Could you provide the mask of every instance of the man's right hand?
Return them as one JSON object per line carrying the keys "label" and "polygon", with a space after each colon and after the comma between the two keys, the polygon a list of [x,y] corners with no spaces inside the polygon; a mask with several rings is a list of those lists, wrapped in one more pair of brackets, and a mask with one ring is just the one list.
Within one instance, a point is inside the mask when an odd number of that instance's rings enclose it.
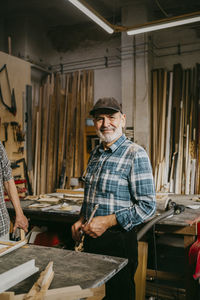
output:
{"label": "man's right hand", "polygon": [[75,223],[73,224],[71,229],[72,231],[72,236],[73,240],[79,242],[81,238],[81,228],[83,224],[83,220],[81,219],[80,219]]}

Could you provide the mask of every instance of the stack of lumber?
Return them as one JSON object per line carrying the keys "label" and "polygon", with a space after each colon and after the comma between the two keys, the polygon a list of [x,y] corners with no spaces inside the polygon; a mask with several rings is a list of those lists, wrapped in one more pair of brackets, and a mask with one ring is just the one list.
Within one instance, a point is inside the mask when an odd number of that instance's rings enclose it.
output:
{"label": "stack of lumber", "polygon": [[58,73],[47,76],[40,87],[40,92],[37,93],[38,86],[33,92],[33,138],[32,143],[33,147],[34,159],[33,190],[35,195],[54,192],[57,187],[63,188],[70,187],[70,183],[71,177],[80,178],[83,172],[83,146],[85,121],[93,104],[93,71],[88,70],[86,71],[78,71],[73,73],[63,74]]}
{"label": "stack of lumber", "polygon": [[152,71],[152,134],[151,157],[156,186],[156,191],[169,192],[177,194],[200,194],[200,66],[198,63],[194,68],[184,70],[180,64],[176,64],[170,72],[164,69],[157,69]]}

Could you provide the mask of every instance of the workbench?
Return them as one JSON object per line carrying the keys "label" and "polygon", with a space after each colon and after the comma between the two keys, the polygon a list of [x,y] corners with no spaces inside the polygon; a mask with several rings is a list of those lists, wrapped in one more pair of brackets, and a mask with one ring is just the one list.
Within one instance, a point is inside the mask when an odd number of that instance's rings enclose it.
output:
{"label": "workbench", "polygon": [[53,269],[55,273],[54,278],[51,284],[50,289],[79,285],[84,289],[89,288],[94,288],[102,285],[123,268],[127,263],[127,259],[86,253],[67,250],[62,249],[31,245],[27,245],[27,246],[16,250],[1,257],[0,258],[0,274],[1,274],[11,269],[32,259],[35,259],[35,263],[36,267],[39,267],[39,271],[25,280],[11,288],[8,290],[16,292],[15,294],[27,293],[39,276],[39,273],[44,270],[47,265],[50,261],[53,261]]}
{"label": "workbench", "polygon": [[[158,222],[155,226],[156,232],[161,233],[168,233],[174,235],[178,235],[183,237],[183,242],[186,256],[185,265],[186,273],[188,268],[188,250],[195,240],[197,235],[197,226],[195,221],[191,226],[189,222],[191,223],[199,218],[200,218],[200,207],[199,209],[200,202],[191,201],[189,196],[177,195],[170,195],[170,199],[178,204],[186,206],[185,211],[178,215],[164,219]],[[53,210],[43,211],[37,208],[28,208],[29,205],[35,202],[26,200],[21,202],[22,207],[26,216],[30,218],[30,222],[33,223],[38,222],[42,224],[47,224],[53,223],[53,225],[57,224],[64,225],[64,227],[69,224],[69,229],[70,231],[71,224],[78,220],[78,213],[75,214],[68,211],[57,211]],[[193,282],[188,280],[188,275],[186,281],[187,282],[186,289],[187,299],[191,300],[190,291],[192,290],[192,286]],[[158,201],[156,214],[163,213],[165,205],[164,204],[165,200],[162,201]],[[14,215],[14,210],[11,203],[7,202],[8,211],[11,216]],[[187,208],[188,205],[195,205],[196,209]]]}
{"label": "workbench", "polygon": [[[44,223],[47,222],[47,223],[52,222],[61,223],[65,223],[71,224],[75,222],[79,219],[79,213],[71,213],[70,211],[56,210],[50,210],[44,211],[39,208],[29,208],[30,205],[35,203],[35,201],[31,200],[21,200],[21,204],[23,211],[27,218],[30,218],[31,221],[36,221],[34,222],[40,221]],[[9,214],[11,217],[15,215],[14,209],[11,202],[7,200],[6,204]]]}
{"label": "workbench", "polygon": [[[195,202],[188,200],[189,196],[177,195],[171,195],[170,198],[178,204],[186,206],[185,211],[180,214],[181,215],[176,215],[172,217],[161,220],[156,226],[158,228],[162,227],[172,232],[176,231],[177,233],[189,235],[196,235],[197,233],[196,225],[192,226],[189,225],[188,221],[192,221],[196,219],[196,218],[200,216],[200,206],[200,202]],[[79,213],[73,213],[69,211],[57,210],[49,209],[51,210],[44,211],[39,208],[29,208],[30,204],[36,203],[32,200],[22,200],[21,203],[24,213],[32,221],[37,221],[51,223],[52,221],[55,225],[55,221],[57,223],[71,224],[77,221],[79,217]],[[157,210],[156,214],[161,214],[164,210],[164,199],[162,204],[161,200],[157,204]],[[6,203],[10,216],[14,216],[14,209],[10,201]],[[195,209],[187,208],[188,204],[195,206],[199,208]]]}

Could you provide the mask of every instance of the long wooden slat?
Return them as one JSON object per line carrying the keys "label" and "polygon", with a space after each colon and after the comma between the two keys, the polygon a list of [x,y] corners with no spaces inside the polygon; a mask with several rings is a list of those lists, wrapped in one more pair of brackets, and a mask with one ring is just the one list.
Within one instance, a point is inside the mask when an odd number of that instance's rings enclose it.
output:
{"label": "long wooden slat", "polygon": [[48,75],[47,80],[43,88],[43,107],[42,111],[43,111],[42,117],[43,115],[42,130],[42,144],[41,163],[41,192],[43,195],[46,191],[47,175],[47,153],[48,133],[48,128],[49,108],[49,84],[50,78]]}
{"label": "long wooden slat", "polygon": [[67,118],[68,102],[69,86],[70,76],[71,75],[67,74],[65,80],[65,100],[64,115],[63,126],[64,124],[62,143],[62,148],[61,152],[62,162],[60,178],[59,183],[59,187],[63,189],[64,189],[66,181],[66,161],[67,157],[66,157],[67,139]]}
{"label": "long wooden slat", "polygon": [[40,300],[44,299],[46,292],[48,289],[53,279],[54,275],[54,273],[52,268],[53,266],[53,262],[49,262],[49,263],[45,269],[45,270],[41,272],[39,279],[35,282],[33,286],[30,290],[24,297],[23,299],[26,300]]}
{"label": "long wooden slat", "polygon": [[77,90],[76,109],[76,123],[75,134],[74,157],[74,169],[73,176],[76,178],[80,177],[80,160],[79,158],[80,148],[83,147],[83,144],[81,144],[79,139],[80,127],[81,112],[80,110],[81,96],[80,92],[81,84],[81,74],[79,70],[78,74],[77,83]]}
{"label": "long wooden slat", "polygon": [[182,75],[182,68],[180,64],[176,64],[175,66],[174,64],[174,71],[173,69],[174,74],[173,91],[173,101],[174,119],[174,126],[175,124],[174,131],[174,139],[173,152],[178,150],[179,133],[180,121],[180,109],[181,93]]}
{"label": "long wooden slat", "polygon": [[38,129],[39,127],[38,144],[38,159],[37,164],[38,162],[37,169],[37,187],[36,192],[37,190],[36,194],[40,194],[41,193],[40,186],[40,182],[41,166],[41,136],[42,120],[42,103],[43,99],[42,94],[42,87],[40,87],[39,108],[39,124]]}
{"label": "long wooden slat", "polygon": [[82,145],[81,149],[80,150],[80,157],[79,155],[80,163],[80,175],[81,177],[83,173],[85,168],[84,162],[85,164],[84,152],[84,148],[86,152],[86,148],[85,133],[85,118],[86,114],[85,111],[85,107],[86,97],[85,92],[86,86],[85,88],[86,76],[86,71],[83,71],[81,83],[81,99],[80,112],[81,116],[80,125],[80,134],[79,136],[80,142]]}
{"label": "long wooden slat", "polygon": [[56,110],[56,98],[53,86],[54,84],[54,79],[53,81],[54,75],[52,75],[51,79],[51,83],[50,100],[49,98],[50,106],[49,115],[48,134],[48,145],[47,164],[47,170],[48,174],[47,179],[47,193],[53,192],[54,190],[54,184],[53,179],[54,167],[53,169],[54,163],[53,165],[54,157],[54,152],[55,132],[55,126],[56,118],[55,114]]}
{"label": "long wooden slat", "polygon": [[34,172],[33,189],[33,195],[36,195],[37,193],[37,180],[38,172],[37,174],[38,160],[38,151],[39,135],[39,112],[37,112],[36,119],[36,136],[35,141],[36,139],[35,146],[36,150],[35,151],[35,155],[34,168]]}
{"label": "long wooden slat", "polygon": [[62,154],[63,146],[63,139],[64,131],[65,123],[64,125],[65,119],[65,105],[66,99],[65,95],[61,95],[60,97],[59,110],[59,129],[58,138],[59,136],[58,145],[58,153],[57,170],[57,187],[58,185],[58,184],[61,172],[63,157],[63,152]]}
{"label": "long wooden slat", "polygon": [[165,156],[165,160],[166,164],[165,171],[165,182],[167,185],[169,178],[169,172],[170,162],[169,164],[170,156],[170,134],[171,122],[172,104],[172,98],[173,80],[173,72],[170,72],[169,75],[169,86],[168,103],[167,111],[166,128],[166,139]]}
{"label": "long wooden slat", "polygon": [[200,194],[200,64],[197,64],[197,92],[198,110],[197,115],[198,113],[197,128],[197,166],[196,183],[196,191],[194,191],[198,194]]}
{"label": "long wooden slat", "polygon": [[156,163],[157,151],[157,137],[158,135],[157,130],[158,126],[157,115],[157,106],[158,108],[157,99],[157,85],[158,85],[157,81],[158,77],[157,70],[154,70],[153,73],[153,139],[152,148],[153,146],[152,153],[152,165],[154,172],[154,176],[155,174]]}

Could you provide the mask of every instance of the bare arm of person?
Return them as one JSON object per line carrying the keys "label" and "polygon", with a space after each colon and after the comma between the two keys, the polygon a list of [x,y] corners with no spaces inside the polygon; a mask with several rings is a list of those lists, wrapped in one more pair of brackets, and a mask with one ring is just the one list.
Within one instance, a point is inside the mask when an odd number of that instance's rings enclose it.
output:
{"label": "bare arm of person", "polygon": [[5,181],[4,184],[4,186],[8,194],[10,200],[11,200],[15,210],[16,217],[14,226],[13,231],[17,230],[16,229],[16,228],[20,228],[24,230],[26,233],[28,230],[28,221],[22,210],[18,194],[15,184],[14,180],[12,179],[8,180],[10,181]]}

